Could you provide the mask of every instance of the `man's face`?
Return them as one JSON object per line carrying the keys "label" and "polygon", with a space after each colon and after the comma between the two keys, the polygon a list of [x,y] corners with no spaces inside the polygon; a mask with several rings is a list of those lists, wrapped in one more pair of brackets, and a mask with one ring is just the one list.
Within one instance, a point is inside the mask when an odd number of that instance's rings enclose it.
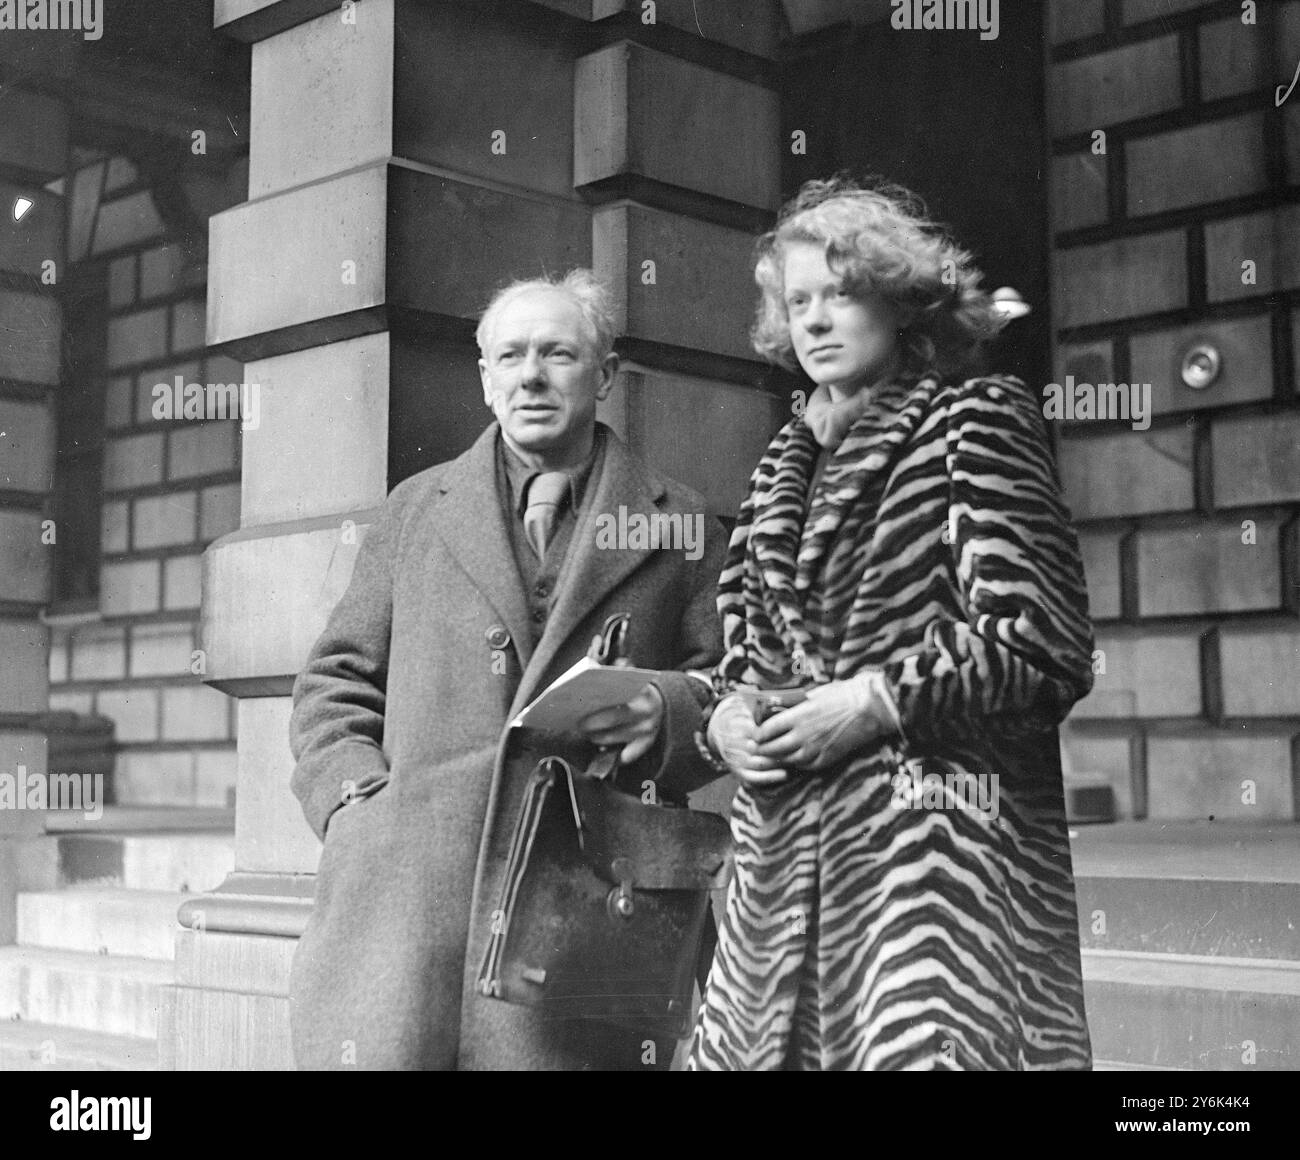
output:
{"label": "man's face", "polygon": [[612,386],[618,363],[617,355],[609,354],[603,362],[596,359],[591,330],[575,301],[560,290],[538,290],[521,293],[500,310],[491,326],[484,355],[478,362],[486,401],[494,412],[510,445],[543,468],[573,467],[584,461],[591,444],[597,400],[605,398]]}

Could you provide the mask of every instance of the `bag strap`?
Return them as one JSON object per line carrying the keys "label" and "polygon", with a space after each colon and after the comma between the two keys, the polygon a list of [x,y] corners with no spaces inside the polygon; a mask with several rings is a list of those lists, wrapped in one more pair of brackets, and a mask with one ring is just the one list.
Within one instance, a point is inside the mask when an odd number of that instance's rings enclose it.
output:
{"label": "bag strap", "polygon": [[718,934],[711,897],[706,907],[704,927],[701,936],[696,967],[696,977],[702,1002],[706,991],[708,977],[718,943]]}
{"label": "bag strap", "polygon": [[[630,613],[617,613],[607,618],[600,634],[595,637],[588,652],[588,657],[603,666],[618,667],[631,665],[627,652],[627,639],[630,623]],[[584,775],[599,780],[610,780],[618,768],[618,755],[622,746],[603,747],[589,763]]]}
{"label": "bag strap", "polygon": [[564,776],[581,847],[583,836],[576,798],[573,791],[572,768],[560,757],[547,757],[538,762],[528,780],[519,817],[508,854],[500,903],[493,917],[492,931],[479,973],[478,986],[480,993],[491,996],[500,994],[500,962],[521,883],[541,820],[548,795],[556,788],[557,773]]}

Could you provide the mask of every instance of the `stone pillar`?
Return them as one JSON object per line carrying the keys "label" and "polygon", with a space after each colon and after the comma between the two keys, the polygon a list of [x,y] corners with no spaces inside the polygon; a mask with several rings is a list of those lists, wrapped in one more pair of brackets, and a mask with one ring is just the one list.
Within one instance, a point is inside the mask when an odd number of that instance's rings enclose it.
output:
{"label": "stone pillar", "polygon": [[594,264],[619,290],[628,370],[603,415],[659,467],[708,492],[718,511],[733,511],[753,463],[786,404],[763,388],[744,340],[754,296],[747,262],[753,233],[776,204],[779,141],[773,65],[776,2],[711,2],[697,26],[690,0],[501,0],[497,3],[397,0],[216,0],[216,27],[253,44],[249,201],[211,219],[207,340],[242,362],[260,397],[260,425],[244,432],[241,529],[211,545],[205,559],[202,639],[209,683],[239,699],[236,871],[219,890],[182,908],[175,985],[164,1017],[163,1060],[178,1068],[289,1067],[287,979],[294,941],[307,919],[319,848],[289,790],[288,725],[292,680],[349,577],[357,546],[390,486],[413,472],[459,454],[488,423],[475,366],[474,320],[495,287],[512,278]]}
{"label": "stone pillar", "polygon": [[[57,292],[65,271],[64,198],[43,187],[66,172],[68,148],[68,103],[55,92],[69,71],[75,47],[61,34],[7,32],[0,39],[0,70],[9,82],[0,129],[0,675],[0,919],[0,945],[14,942],[16,933],[15,899],[18,891],[50,887],[55,876],[54,849],[44,838],[43,812],[27,809],[26,781],[46,778],[46,739],[40,719],[48,709],[49,632],[38,616],[49,599],[58,534],[51,502],[55,444],[54,401],[61,370],[62,314]],[[16,221],[15,203],[21,198],[34,204]]]}

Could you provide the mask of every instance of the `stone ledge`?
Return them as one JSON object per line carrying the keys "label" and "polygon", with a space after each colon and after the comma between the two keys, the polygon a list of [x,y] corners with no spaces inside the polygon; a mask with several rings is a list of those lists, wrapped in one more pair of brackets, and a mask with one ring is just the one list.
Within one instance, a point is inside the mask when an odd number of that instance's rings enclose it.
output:
{"label": "stone ledge", "polygon": [[272,875],[243,873],[236,871],[228,876],[214,891],[185,901],[178,910],[178,923],[189,931],[272,936],[284,938],[300,938],[312,909],[315,875]]}
{"label": "stone ledge", "polygon": [[341,0],[214,0],[213,25],[215,30],[242,42],[249,43],[267,39],[290,28],[332,11],[341,11]]}
{"label": "stone ledge", "polygon": [[1300,998],[1300,963],[1252,958],[1198,955],[1173,955],[1146,952],[1090,949],[1084,954],[1085,978],[1088,982],[1129,984],[1136,986],[1162,987],[1176,986],[1189,989],[1218,992],[1241,991],[1259,995],[1281,995]]}
{"label": "stone ledge", "polygon": [[738,359],[753,357],[748,338],[754,302],[751,253],[754,239],[749,234],[649,208],[634,202],[619,201],[598,207],[592,214],[593,267],[614,292],[617,324],[626,340],[645,340]]}
{"label": "stone ledge", "polygon": [[1134,822],[1080,830],[1070,841],[1075,878],[1137,877],[1159,879],[1285,882],[1300,884],[1300,824],[1223,822],[1164,823]]}
{"label": "stone ledge", "polygon": [[99,820],[89,820],[76,813],[49,817],[45,829],[51,833],[90,832],[98,834],[144,834],[151,833],[174,834],[181,832],[222,833],[229,834],[234,829],[235,813],[233,809],[218,807],[179,807],[132,805],[106,805]]}
{"label": "stone ledge", "polygon": [[[575,72],[574,119],[574,185],[579,188],[622,175],[634,175],[765,210],[774,210],[780,199],[779,151],[780,115],[777,93],[628,41],[612,44],[577,60]],[[663,125],[678,125],[678,131],[666,139]],[[708,108],[708,116],[691,117],[692,110]]]}
{"label": "stone ledge", "polygon": [[[377,164],[242,204],[213,216],[209,222],[209,293],[207,299],[207,342],[244,362],[283,350],[263,350],[242,340],[284,331],[304,331],[296,346],[313,346],[333,339],[322,337],[321,330],[348,316],[370,318],[375,329],[382,329],[382,318],[372,312],[385,301],[388,189],[386,164]],[[274,346],[284,346],[284,335]]]}
{"label": "stone ledge", "polygon": [[495,288],[521,271],[591,265],[590,211],[578,198],[571,201],[444,176],[409,163],[387,161],[245,203],[211,218],[207,338],[211,347],[247,362],[390,328],[390,311],[400,310],[452,319],[474,320]]}

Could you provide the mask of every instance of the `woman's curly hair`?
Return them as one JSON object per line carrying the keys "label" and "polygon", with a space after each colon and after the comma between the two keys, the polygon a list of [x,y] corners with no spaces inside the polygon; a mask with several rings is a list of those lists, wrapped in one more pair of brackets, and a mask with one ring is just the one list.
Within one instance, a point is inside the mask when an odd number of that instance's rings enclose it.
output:
{"label": "woman's curly hair", "polygon": [[959,248],[942,227],[928,220],[922,201],[902,186],[873,181],[864,187],[842,174],[827,180],[808,181],[782,209],[776,227],[757,242],[755,277],[761,293],[751,337],[755,350],[766,359],[792,370],[798,370],[784,298],[783,251],[788,244],[806,242],[823,246],[828,266],[843,277],[850,292],[874,290],[915,313],[903,332],[903,371],[918,374],[931,370],[954,377],[974,368],[982,347],[1004,324],[989,295],[980,289],[981,273],[971,265],[971,254]]}

